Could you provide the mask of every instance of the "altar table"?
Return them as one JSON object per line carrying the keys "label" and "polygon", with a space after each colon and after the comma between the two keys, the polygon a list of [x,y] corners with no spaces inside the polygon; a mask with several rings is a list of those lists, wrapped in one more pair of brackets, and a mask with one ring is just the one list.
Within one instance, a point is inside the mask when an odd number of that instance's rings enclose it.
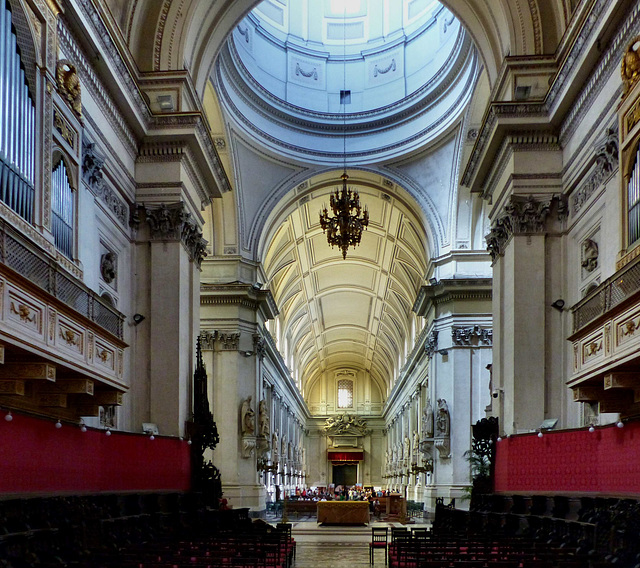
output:
{"label": "altar table", "polygon": [[369,524],[369,501],[322,501],[317,503],[317,522],[328,524]]}

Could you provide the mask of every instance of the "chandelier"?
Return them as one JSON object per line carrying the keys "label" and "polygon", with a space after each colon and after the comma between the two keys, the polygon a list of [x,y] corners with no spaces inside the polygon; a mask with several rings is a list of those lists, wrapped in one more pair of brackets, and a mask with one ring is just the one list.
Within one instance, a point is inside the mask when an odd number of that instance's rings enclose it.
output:
{"label": "chandelier", "polygon": [[367,227],[369,222],[369,214],[366,208],[362,211],[358,191],[347,186],[347,181],[349,177],[345,171],[342,175],[342,187],[335,189],[330,198],[330,206],[333,213],[333,217],[329,216],[326,206],[320,214],[320,222],[323,232],[327,234],[327,241],[332,247],[337,246],[341,249],[344,260],[349,246],[355,247],[360,243],[363,229]]}
{"label": "chandelier", "polygon": [[[369,221],[369,214],[366,206],[362,212],[358,191],[347,186],[348,175],[346,169],[346,105],[350,98],[350,91],[346,91],[346,37],[343,37],[343,76],[344,90],[340,92],[341,105],[343,105],[343,150],[344,170],[341,176],[342,186],[335,189],[330,198],[330,206],[334,216],[330,217],[326,207],[320,212],[320,224],[327,237],[328,244],[333,247],[338,246],[342,252],[343,259],[346,259],[347,251],[350,246],[356,247],[360,243],[363,229],[367,228]],[[343,29],[346,29],[346,6],[343,18]]]}

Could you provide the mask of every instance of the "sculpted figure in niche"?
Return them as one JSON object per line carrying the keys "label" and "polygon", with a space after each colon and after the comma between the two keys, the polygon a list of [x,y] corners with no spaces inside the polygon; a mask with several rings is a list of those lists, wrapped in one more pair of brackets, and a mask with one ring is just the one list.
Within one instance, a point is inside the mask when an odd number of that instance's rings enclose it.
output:
{"label": "sculpted figure in niche", "polygon": [[449,410],[445,399],[438,399],[438,412],[436,420],[436,432],[438,436],[448,436],[450,429],[450,419]]}
{"label": "sculpted figure in niche", "polygon": [[278,442],[278,435],[277,431],[273,433],[272,438],[272,462],[277,462],[278,460],[279,447]]}
{"label": "sculpted figure in niche", "polygon": [[248,396],[242,403],[241,410],[241,426],[243,435],[253,435],[255,431],[255,413],[251,406],[252,396]]}
{"label": "sculpted figure in niche", "polygon": [[413,430],[413,449],[414,455],[417,455],[419,451],[420,437],[417,430]]}
{"label": "sculpted figure in niche", "polygon": [[591,272],[597,268],[598,264],[598,244],[594,241],[590,239],[586,239],[582,245],[582,260],[581,265],[587,272]]}
{"label": "sculpted figure in niche", "polygon": [[406,459],[410,458],[411,441],[408,436],[405,436],[404,441],[404,453],[403,457]]}
{"label": "sculpted figure in niche", "polygon": [[423,411],[422,426],[422,430],[423,438],[429,438],[433,437],[434,427],[434,420],[433,409],[431,403],[428,398],[426,405]]}
{"label": "sculpted figure in niche", "polygon": [[270,431],[270,422],[268,410],[266,400],[262,399],[259,403],[259,419],[260,435],[268,439]]}
{"label": "sculpted figure in niche", "polygon": [[102,255],[100,267],[101,275],[104,281],[109,284],[113,282],[117,275],[117,260],[116,255],[112,252],[108,252]]}

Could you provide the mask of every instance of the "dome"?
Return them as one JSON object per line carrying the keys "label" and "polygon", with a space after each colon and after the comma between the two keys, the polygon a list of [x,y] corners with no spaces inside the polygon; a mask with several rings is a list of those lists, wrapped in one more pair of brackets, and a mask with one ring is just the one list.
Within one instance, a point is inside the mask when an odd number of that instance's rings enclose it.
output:
{"label": "dome", "polygon": [[445,7],[432,0],[264,0],[236,26],[219,59],[214,79],[227,110],[259,139],[289,156],[320,163],[329,163],[346,154],[349,162],[367,163],[396,156],[420,147],[437,137],[454,122],[466,105],[476,76],[477,60],[471,40],[455,18]]}

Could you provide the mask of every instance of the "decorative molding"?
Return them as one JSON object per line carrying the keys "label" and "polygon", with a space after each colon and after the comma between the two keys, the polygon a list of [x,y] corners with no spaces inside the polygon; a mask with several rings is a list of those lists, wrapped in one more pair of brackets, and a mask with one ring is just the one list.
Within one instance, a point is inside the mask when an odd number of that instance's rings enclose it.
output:
{"label": "decorative molding", "polygon": [[142,221],[146,221],[150,231],[150,241],[181,241],[188,253],[191,260],[200,268],[203,259],[206,255],[206,240],[202,238],[202,232],[192,219],[183,202],[179,202],[168,206],[164,204],[157,207],[148,207],[144,205],[137,205],[136,209],[131,218],[130,223],[133,228],[137,230]]}
{"label": "decorative molding", "polygon": [[250,41],[250,34],[248,25],[244,30],[243,30],[238,24],[237,29],[241,36],[244,37],[246,43],[248,44]]}
{"label": "decorative molding", "polygon": [[547,219],[553,203],[557,203],[557,216],[560,221],[564,220],[567,215],[566,197],[562,195],[543,196],[542,198],[537,198],[532,195],[526,197],[519,195],[511,195],[509,201],[505,204],[502,214],[495,220],[489,233],[485,238],[487,243],[487,249],[494,263],[498,256],[503,256],[507,243],[514,234],[541,234],[545,232]]}
{"label": "decorative molding", "polygon": [[265,339],[259,334],[254,334],[253,337],[254,351],[258,356],[260,361],[264,360],[266,354],[267,348]]}
{"label": "decorative molding", "polygon": [[202,330],[200,333],[200,340],[203,350],[215,350],[216,342],[217,342],[221,350],[229,351],[238,350],[241,333],[237,332],[224,332],[216,330]]}
{"label": "decorative molding", "polygon": [[[125,120],[106,87],[96,74],[90,61],[71,32],[60,19],[58,23],[57,37],[62,51],[68,59],[73,61],[83,85],[90,91],[103,115],[114,129],[118,137],[132,157],[137,154],[138,142],[134,133]],[[144,115],[148,115],[149,111],[139,92],[138,88],[127,69],[123,60],[95,9],[90,8],[90,3],[81,2],[79,6],[93,26],[106,52],[111,69],[116,70],[119,77],[125,85],[126,91],[132,95],[136,101],[138,110]]]}
{"label": "decorative molding", "polygon": [[396,62],[395,58],[392,58],[392,59],[388,66],[384,68],[379,68],[377,64],[374,66],[373,75],[375,77],[376,77],[380,74],[381,75],[385,74],[391,71],[394,72],[396,71]]}
{"label": "decorative molding", "polygon": [[107,284],[111,284],[117,277],[117,255],[110,251],[101,256],[100,267],[100,273],[102,278]]}
{"label": "decorative molding", "polygon": [[426,353],[429,358],[433,357],[434,353],[438,350],[438,331],[434,329],[429,335],[424,347]]}
{"label": "decorative molding", "polygon": [[615,172],[618,167],[618,129],[614,127],[607,130],[606,138],[597,148],[595,154],[595,167],[582,186],[571,195],[572,212],[575,216],[599,187]]}
{"label": "decorative molding", "polygon": [[305,72],[301,67],[299,63],[296,63],[296,67],[295,72],[296,76],[302,75],[303,77],[308,78],[313,78],[317,82],[318,78],[317,68],[314,67],[311,71]]}
{"label": "decorative molding", "polygon": [[468,346],[480,344],[491,346],[492,344],[492,335],[493,333],[491,329],[482,328],[478,325],[466,328],[452,328],[452,340],[455,345],[464,346]]}
{"label": "decorative molding", "polygon": [[340,435],[361,436],[365,436],[371,432],[367,428],[367,424],[365,420],[345,413],[341,415],[327,418],[323,427],[324,434],[330,436]]}
{"label": "decorative molding", "polygon": [[129,209],[126,203],[120,199],[116,192],[105,183],[102,172],[104,164],[104,157],[97,152],[95,143],[91,143],[83,139],[82,173],[83,179],[90,190],[93,194],[104,202],[107,207],[115,216],[122,225],[126,226],[127,218],[129,215]]}
{"label": "decorative molding", "polygon": [[634,47],[640,41],[640,37],[635,37],[627,46],[624,53],[621,64],[621,76],[623,83],[622,99],[624,100],[633,88],[640,80],[640,55]]}
{"label": "decorative molding", "polygon": [[54,127],[64,140],[68,143],[71,148],[75,150],[77,133],[56,106],[54,104],[53,111],[53,121]]}
{"label": "decorative molding", "polygon": [[592,239],[588,238],[582,243],[581,250],[581,267],[588,273],[593,272],[598,266],[598,259],[599,253],[598,244]]}

